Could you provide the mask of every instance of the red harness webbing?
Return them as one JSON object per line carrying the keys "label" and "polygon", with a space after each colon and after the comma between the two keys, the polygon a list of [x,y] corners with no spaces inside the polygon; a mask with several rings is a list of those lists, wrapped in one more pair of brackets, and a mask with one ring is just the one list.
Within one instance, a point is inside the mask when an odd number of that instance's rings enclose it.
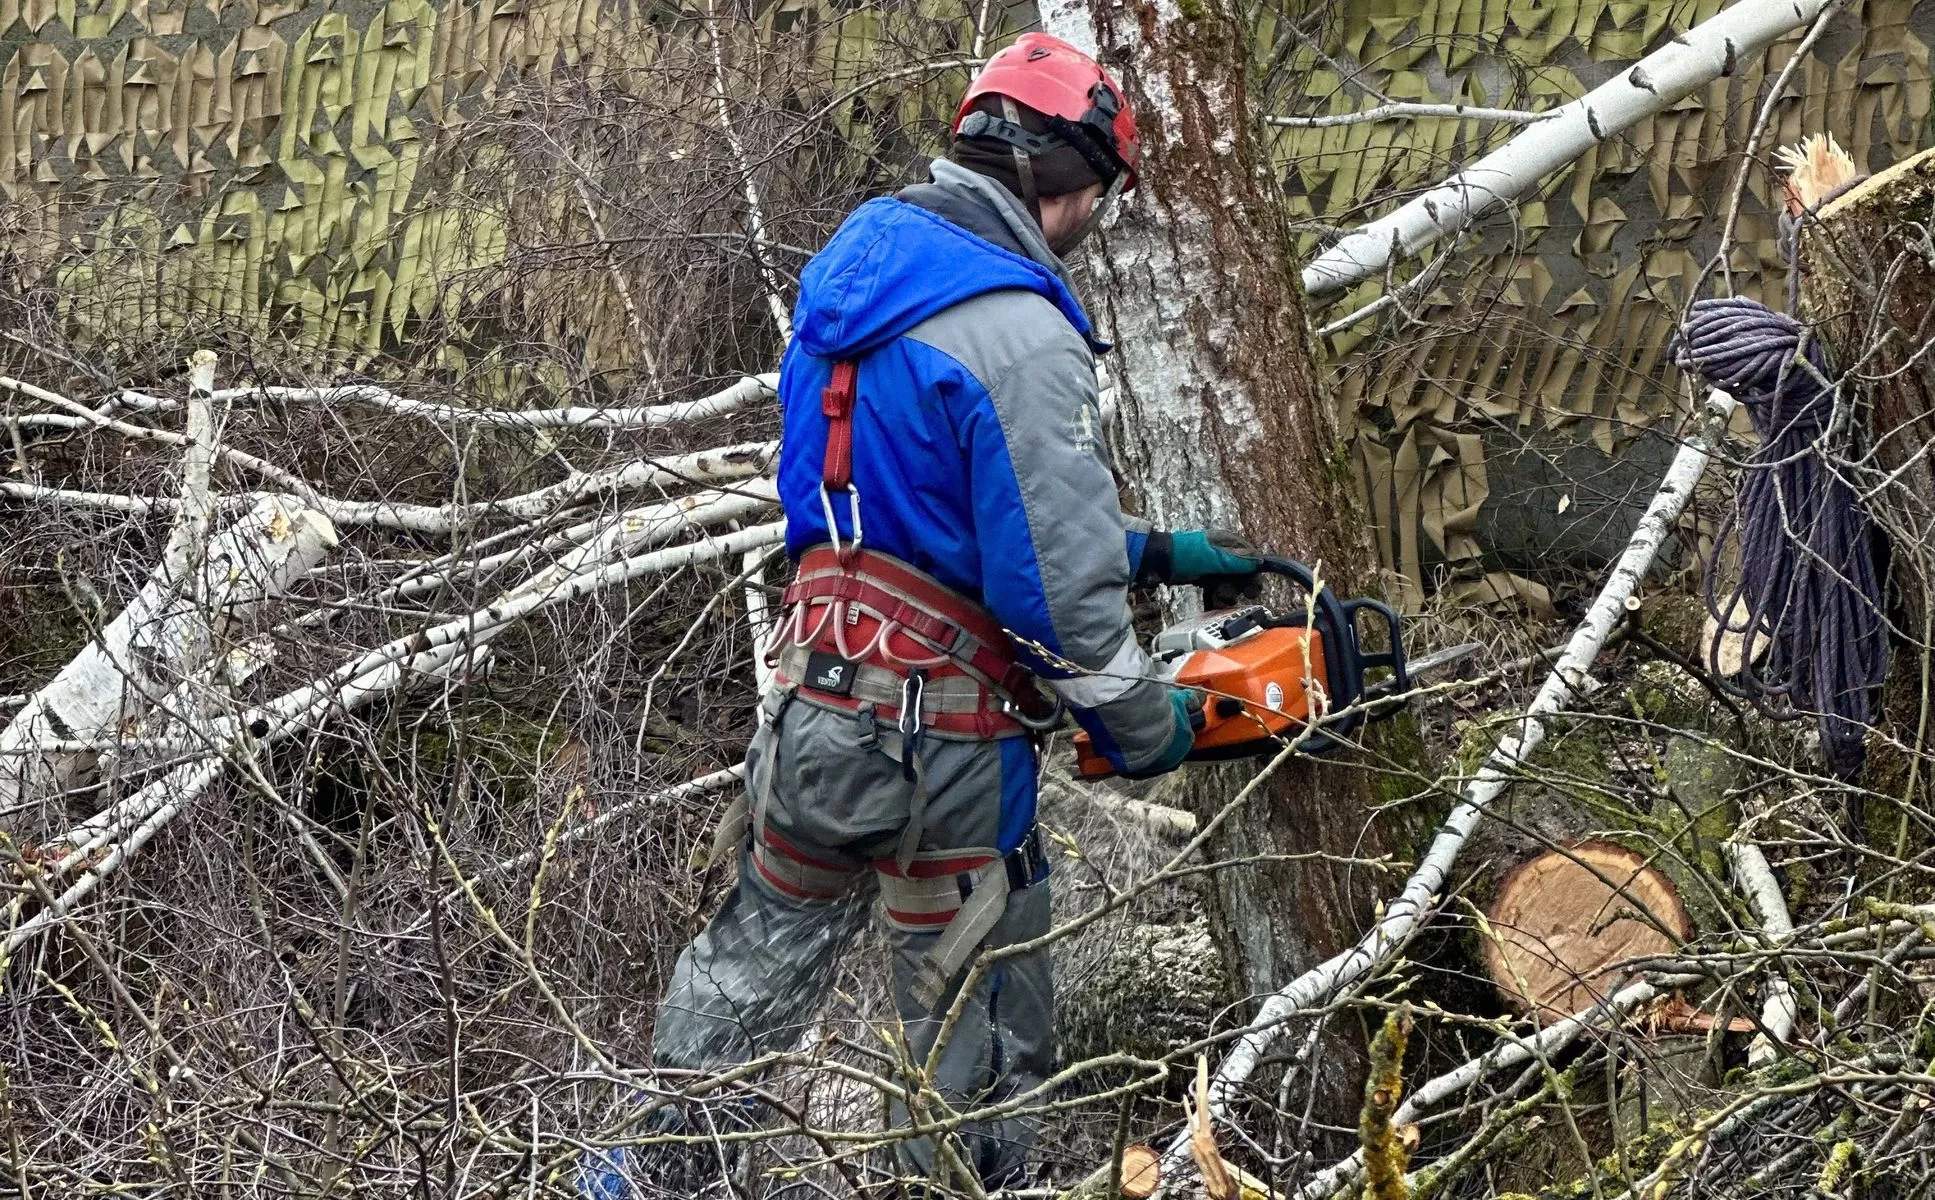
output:
{"label": "red harness webbing", "polygon": [[[856,390],[857,360],[843,360],[834,363],[831,380],[822,393],[822,410],[828,421],[828,433],[822,475],[823,485],[830,490],[846,490],[851,484],[853,459],[852,422]],[[836,535],[838,531],[829,531],[830,535]]]}
{"label": "red harness webbing", "polygon": [[[880,615],[867,626],[885,625],[910,632],[955,661],[928,667],[935,675],[975,674],[989,691],[983,711],[936,717],[937,726],[989,737],[1019,724],[1003,712],[1002,700],[1018,701],[1032,716],[1045,715],[1053,706],[1034,685],[1033,677],[1018,660],[999,622],[982,607],[900,561],[860,549],[859,498],[853,487],[853,421],[857,398],[857,359],[836,361],[822,395],[822,411],[828,422],[821,488],[831,547],[811,550],[801,560],[798,578],[786,590],[782,601],[789,611],[775,631],[783,636],[813,630],[820,636],[804,635],[814,650],[838,650],[840,641],[828,638],[833,626],[860,624],[861,613],[848,607],[855,602]],[[842,542],[828,495],[847,491],[855,534]],[[879,653],[886,648],[870,640],[874,652],[860,656],[900,673],[904,666]],[[809,611],[825,608],[830,621],[810,621]],[[842,701],[841,707],[858,707],[858,701]]]}

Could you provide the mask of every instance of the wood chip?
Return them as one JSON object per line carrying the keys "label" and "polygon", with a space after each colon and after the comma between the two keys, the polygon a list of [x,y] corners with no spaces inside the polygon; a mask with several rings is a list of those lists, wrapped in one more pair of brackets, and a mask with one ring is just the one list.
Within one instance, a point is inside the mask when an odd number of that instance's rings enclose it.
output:
{"label": "wood chip", "polygon": [[1185,1100],[1185,1114],[1188,1120],[1190,1149],[1202,1175],[1206,1195],[1212,1200],[1238,1200],[1240,1189],[1221,1156],[1214,1137],[1211,1107],[1209,1101],[1209,1071],[1206,1056],[1199,1055],[1195,1094],[1196,1101],[1193,1110]]}

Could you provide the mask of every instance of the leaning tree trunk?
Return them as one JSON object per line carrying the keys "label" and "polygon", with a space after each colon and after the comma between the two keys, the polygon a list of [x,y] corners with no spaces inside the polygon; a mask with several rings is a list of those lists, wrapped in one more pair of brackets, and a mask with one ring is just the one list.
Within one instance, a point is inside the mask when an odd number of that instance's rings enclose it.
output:
{"label": "leaning tree trunk", "polygon": [[1826,346],[1833,370],[1852,374],[1840,397],[1856,416],[1869,454],[1853,455],[1846,472],[1888,540],[1900,611],[1891,615],[1902,635],[1879,706],[1884,736],[1870,739],[1871,761],[1865,779],[1877,793],[1901,796],[1905,803],[1891,814],[1866,801],[1864,820],[1901,852],[1912,851],[1908,837],[1929,794],[1929,771],[1915,769],[1914,756],[1928,752],[1931,728],[1925,708],[1935,638],[1935,466],[1928,449],[1935,444],[1935,365],[1929,350],[1935,339],[1935,271],[1929,239],[1935,212],[1935,149],[1906,160],[1849,189],[1805,225],[1798,246],[1803,317]]}
{"label": "leaning tree trunk", "polygon": [[[1136,111],[1145,146],[1141,186],[1094,251],[1091,308],[1116,350],[1109,363],[1119,414],[1116,449],[1132,481],[1132,502],[1160,528],[1233,525],[1263,547],[1321,564],[1326,581],[1341,589],[1368,579],[1368,553],[1340,461],[1334,418],[1320,388],[1283,214],[1248,105],[1244,36],[1226,1],[1051,0],[1042,5],[1042,26],[1115,66]],[[1299,855],[1367,856],[1388,848],[1388,832],[1371,822],[1365,773],[1294,762],[1214,838],[1209,855],[1253,863],[1216,872],[1209,902],[1212,926],[1239,988],[1260,997],[1356,939],[1371,901],[1392,882]],[[1250,776],[1249,770],[1194,768],[1187,773],[1188,804],[1200,814],[1215,813]],[[1333,1071],[1331,1097],[1349,1104],[1350,1081]]]}
{"label": "leaning tree trunk", "polygon": [[1867,482],[1877,519],[1887,528],[1895,551],[1895,576],[1908,603],[1912,635],[1927,618],[1930,571],[1935,569],[1935,465],[1927,449],[1935,440],[1935,365],[1927,351],[1935,335],[1935,266],[1931,266],[1930,227],[1935,215],[1935,150],[1928,150],[1860,183],[1823,207],[1818,219],[1808,223],[1800,240],[1803,314],[1827,347],[1836,370],[1854,371],[1859,382],[1843,396],[1863,407],[1876,470]]}

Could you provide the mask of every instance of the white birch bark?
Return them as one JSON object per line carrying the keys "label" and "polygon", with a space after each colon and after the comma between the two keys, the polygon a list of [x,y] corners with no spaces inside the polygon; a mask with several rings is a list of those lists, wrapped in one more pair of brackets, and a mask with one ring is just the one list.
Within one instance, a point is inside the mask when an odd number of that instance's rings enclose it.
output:
{"label": "white birch bark", "polygon": [[[579,473],[551,485],[498,500],[437,505],[339,499],[310,492],[301,502],[339,527],[376,527],[431,534],[450,534],[464,531],[487,519],[533,521],[604,495],[689,484],[725,485],[759,476],[770,468],[777,452],[777,442],[729,445],[663,459],[641,460],[600,471]],[[192,507],[187,499],[82,491],[0,480],[0,496],[143,514],[155,511],[182,513]],[[257,492],[209,497],[207,510],[240,509],[282,497],[287,493]]]}
{"label": "white birch bark", "polygon": [[1666,46],[1525,130],[1499,148],[1388,215],[1352,231],[1306,265],[1301,276],[1305,292],[1314,297],[1334,292],[1373,276],[1444,235],[1462,231],[1476,219],[1529,190],[1550,173],[1578,159],[1595,144],[1617,136],[1716,78],[1731,75],[1781,37],[1817,18],[1828,0],[1739,0],[1735,4],[1670,41]]}
{"label": "white birch bark", "polygon": [[782,345],[792,339],[792,327],[777,272],[771,266],[764,208],[757,185],[752,162],[733,121],[724,60],[724,40],[720,31],[716,0],[707,0],[706,26],[710,40],[716,103],[720,126],[739,171],[743,195],[747,204],[746,219],[750,249],[761,278],[770,316]]}
{"label": "white birch bark", "polygon": [[[646,430],[730,414],[776,397],[777,373],[746,377],[714,394],[695,400],[637,407],[602,408],[583,406],[527,410],[471,408],[412,399],[375,385],[358,384],[322,388],[268,387],[224,390],[215,394],[217,401],[238,402],[267,397],[294,402],[322,404],[356,404],[435,423],[522,430],[570,428],[592,430]],[[129,392],[145,401],[154,399]]]}
{"label": "white birch bark", "polygon": [[[1244,524],[1212,448],[1228,443],[1226,459],[1267,458],[1268,452],[1247,381],[1231,376],[1211,347],[1240,335],[1228,318],[1214,318],[1206,339],[1195,338],[1186,319],[1200,297],[1204,263],[1187,259],[1185,247],[1210,245],[1216,216],[1194,196],[1165,194],[1157,205],[1154,178],[1146,178],[1135,192],[1128,193],[1089,256],[1098,293],[1133,296],[1133,303],[1113,303],[1087,295],[1092,315],[1114,348],[1106,360],[1118,436],[1112,448],[1143,503],[1143,515],[1160,528]],[[1132,97],[1148,158],[1184,150],[1184,125],[1162,65],[1142,53],[1132,21],[1110,24],[1116,58],[1136,62]],[[1045,0],[1039,5],[1042,29],[1095,57],[1104,57],[1096,29],[1108,0]],[[1171,24],[1181,17],[1172,0],[1156,0],[1157,21]],[[1197,89],[1218,90],[1214,80],[1185,81]]]}
{"label": "white birch bark", "polygon": [[184,450],[181,502],[163,557],[163,572],[171,579],[190,579],[205,550],[213,519],[212,466],[214,460],[217,418],[212,394],[214,390],[216,355],[204,348],[190,357],[191,382],[184,429],[190,441]]}
{"label": "white birch bark", "polygon": [[[1794,929],[1787,905],[1767,859],[1758,846],[1750,842],[1730,840],[1721,844],[1735,881],[1760,925],[1762,934],[1770,944],[1777,945],[1792,939]],[[1770,963],[1760,1016],[1761,1030],[1756,1032],[1749,1046],[1748,1065],[1755,1068],[1772,1062],[1779,1056],[1779,1046],[1790,1040],[1798,1018],[1798,1003],[1778,963]]]}
{"label": "white birch bark", "polygon": [[[775,669],[767,664],[764,648],[772,626],[773,618],[765,591],[766,576],[762,563],[767,550],[748,551],[742,560],[742,569],[748,574],[743,589],[746,610],[752,667],[756,688],[756,695],[763,699],[772,684]],[[763,706],[758,710],[763,718]]]}
{"label": "white birch bark", "polygon": [[658,460],[643,460],[602,471],[581,473],[554,484],[502,500],[440,505],[417,505],[383,501],[348,501],[323,498],[311,503],[337,524],[389,528],[432,534],[459,532],[487,518],[530,520],[605,494],[696,483],[722,484],[756,477],[770,468],[778,450],[776,442],[731,445]]}
{"label": "white birch bark", "polygon": [[221,633],[260,604],[275,597],[317,565],[337,540],[329,520],[289,500],[266,500],[209,544],[202,563],[186,577],[175,577],[165,562],[123,611],[98,632],[88,645],[19,711],[0,735],[0,807],[19,805],[73,785],[88,767],[90,756],[19,754],[14,751],[42,742],[97,739],[123,729],[213,657]]}

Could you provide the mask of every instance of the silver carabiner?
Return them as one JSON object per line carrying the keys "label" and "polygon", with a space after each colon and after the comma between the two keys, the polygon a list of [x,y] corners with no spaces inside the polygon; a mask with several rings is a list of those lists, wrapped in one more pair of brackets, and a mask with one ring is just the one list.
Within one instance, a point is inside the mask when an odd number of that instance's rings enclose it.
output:
{"label": "silver carabiner", "polygon": [[1000,712],[1033,732],[1046,732],[1057,728],[1062,724],[1066,714],[1066,705],[1060,696],[1056,694],[1053,698],[1053,707],[1048,715],[1042,718],[1032,718],[1022,711],[1011,697],[1002,697]]}
{"label": "silver carabiner", "polygon": [[925,695],[926,674],[925,670],[917,668],[912,670],[903,678],[898,725],[898,731],[904,739],[917,739],[925,727],[923,708]]}
{"label": "silver carabiner", "polygon": [[827,485],[822,481],[819,492],[830,543],[843,562],[861,547],[863,536],[859,491],[850,481],[844,490],[848,497],[848,505],[853,527],[853,536],[846,548],[842,549],[839,531]]}

